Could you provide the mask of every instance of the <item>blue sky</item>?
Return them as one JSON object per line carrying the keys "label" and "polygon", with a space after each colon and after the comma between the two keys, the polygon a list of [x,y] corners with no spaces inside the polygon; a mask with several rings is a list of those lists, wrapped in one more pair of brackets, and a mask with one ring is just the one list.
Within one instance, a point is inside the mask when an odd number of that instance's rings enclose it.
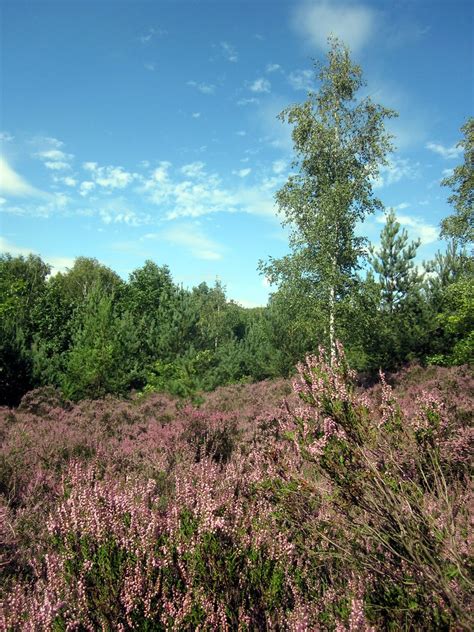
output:
{"label": "blue sky", "polygon": [[[275,117],[288,104],[303,101],[314,80],[313,59],[324,59],[328,34],[336,34],[351,47],[354,60],[361,64],[373,100],[399,111],[399,118],[390,125],[397,148],[376,184],[376,193],[387,207],[393,207],[412,238],[420,237],[419,260],[430,258],[443,244],[437,240],[440,220],[452,211],[446,200],[449,194],[438,182],[463,159],[457,145],[460,127],[473,112],[473,7],[463,0],[399,1],[210,1],[30,0],[2,1],[0,146],[0,251],[15,254],[38,253],[58,271],[71,266],[76,255],[95,257],[125,278],[148,258],[169,266],[175,280],[187,286],[221,279],[229,297],[249,306],[265,304],[270,290],[257,271],[258,260],[287,253],[287,240],[274,203],[274,194],[288,176],[292,154],[290,128]],[[370,216],[360,230],[375,244],[383,224],[383,216]]]}

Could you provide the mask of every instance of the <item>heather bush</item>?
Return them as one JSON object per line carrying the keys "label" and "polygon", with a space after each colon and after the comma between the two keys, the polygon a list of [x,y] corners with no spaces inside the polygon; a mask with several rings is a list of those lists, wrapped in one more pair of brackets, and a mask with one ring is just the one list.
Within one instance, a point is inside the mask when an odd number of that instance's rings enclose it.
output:
{"label": "heather bush", "polygon": [[337,360],[332,366],[325,361],[324,353],[299,365],[295,386],[304,404],[289,416],[285,428],[305,460],[314,467],[313,476],[327,484],[335,514],[335,522],[342,527],[336,541],[347,556],[347,562],[358,576],[367,579],[364,599],[366,615],[380,627],[388,623],[405,628],[428,626],[431,630],[455,626],[468,630],[473,623],[470,598],[473,586],[472,567],[468,552],[471,544],[469,530],[469,465],[473,451],[473,429],[450,423],[445,406],[435,393],[421,392],[408,414],[399,405],[381,373],[381,401],[377,411],[373,410],[367,397],[356,393],[351,384],[355,377],[346,365],[343,352],[339,346]]}
{"label": "heather bush", "polygon": [[53,391],[31,392],[16,410],[0,409],[0,630],[334,630],[341,631],[419,629],[447,630],[471,629],[472,560],[470,556],[470,459],[472,455],[471,400],[472,374],[464,368],[412,368],[389,379],[381,374],[379,385],[365,392],[356,386],[341,349],[331,366],[323,352],[298,366],[293,392],[282,405],[281,397],[289,392],[287,381],[226,387],[205,395],[199,408],[156,392],[127,402],[109,398],[70,404]]}

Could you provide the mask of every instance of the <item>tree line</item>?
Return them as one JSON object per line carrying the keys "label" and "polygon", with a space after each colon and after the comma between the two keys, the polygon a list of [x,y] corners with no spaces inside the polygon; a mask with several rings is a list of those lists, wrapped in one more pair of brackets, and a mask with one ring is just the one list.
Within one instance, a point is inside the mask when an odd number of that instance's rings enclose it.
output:
{"label": "tree line", "polygon": [[360,67],[352,63],[347,47],[332,38],[326,66],[319,66],[319,87],[304,103],[288,107],[280,117],[292,126],[295,155],[294,171],[275,197],[284,221],[290,228],[290,255],[260,263],[260,269],[277,287],[266,307],[247,309],[228,298],[221,282],[185,289],[174,282],[169,268],[148,260],[125,281],[98,260],[80,257],[68,271],[51,276],[51,268],[38,256],[0,255],[0,404],[15,405],[30,388],[50,384],[60,388],[66,397],[74,400],[149,391],[165,391],[185,397],[232,382],[258,380],[291,374],[295,363],[322,344],[333,350],[337,338],[343,342],[351,365],[369,374],[398,367],[409,360],[449,365],[472,362],[474,343],[474,304],[472,251],[474,186],[474,119],[470,118],[461,129],[464,160],[441,184],[450,188],[453,213],[442,221],[440,236],[447,240],[447,249],[421,266],[415,263],[419,241],[410,241],[392,209],[388,211],[377,250],[355,232],[357,223],[384,206],[373,194],[373,184],[393,147],[383,122],[397,114],[357,94],[364,84]]}

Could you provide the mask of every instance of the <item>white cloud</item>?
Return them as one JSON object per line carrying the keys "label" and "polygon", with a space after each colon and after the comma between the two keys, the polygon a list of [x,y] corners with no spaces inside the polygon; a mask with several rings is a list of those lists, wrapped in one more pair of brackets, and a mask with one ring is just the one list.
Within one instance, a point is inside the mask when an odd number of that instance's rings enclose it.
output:
{"label": "white cloud", "polygon": [[204,169],[205,165],[202,161],[197,161],[183,166],[180,171],[187,177],[196,178],[201,177],[206,174],[204,174]]}
{"label": "white cloud", "polygon": [[99,209],[99,215],[102,221],[106,224],[119,224],[123,223],[128,225],[135,226],[141,225],[142,222],[138,219],[137,215],[133,211],[126,209],[122,211],[111,212],[107,209]]}
{"label": "white cloud", "polygon": [[51,256],[45,256],[43,260],[51,266],[51,277],[61,272],[63,273],[72,268],[74,264],[75,259],[71,257]]}
{"label": "white cloud", "polygon": [[413,163],[407,159],[398,158],[392,157],[388,165],[382,166],[378,177],[373,182],[373,189],[379,189],[391,185],[405,178],[410,179],[414,179],[418,177],[419,173],[419,163]]}
{"label": "white cloud", "polygon": [[57,177],[56,176],[55,181],[60,182],[65,185],[69,187],[73,187],[77,185],[77,181],[75,178],[68,176],[64,176],[66,177]]}
{"label": "white cloud", "polygon": [[195,112],[191,114],[192,118],[197,119],[201,117],[201,113],[199,112]]}
{"label": "white cloud", "polygon": [[0,142],[10,142],[14,140],[14,136],[7,132],[0,132]]}
{"label": "white cloud", "polygon": [[43,160],[64,160],[69,157],[73,158],[71,154],[66,154],[59,149],[49,149],[46,151],[42,151],[37,154],[36,155]]}
{"label": "white cloud", "polygon": [[245,169],[236,170],[232,171],[233,175],[237,175],[238,176],[241,178],[245,178],[246,177],[251,173],[251,169],[249,168],[243,168]]}
{"label": "white cloud", "polygon": [[238,106],[244,106],[254,104],[256,105],[259,104],[259,99],[252,97],[250,98],[243,98],[238,100],[237,103]]}
{"label": "white cloud", "polygon": [[45,167],[51,170],[56,171],[66,170],[71,168],[70,163],[74,158],[74,155],[67,153],[61,149],[65,144],[61,141],[52,137],[36,137],[29,141],[38,147],[38,151],[33,154],[34,157],[42,161]]}
{"label": "white cloud", "polygon": [[277,160],[272,163],[272,172],[278,175],[284,172],[286,168],[287,164],[285,160]]}
{"label": "white cloud", "polygon": [[262,216],[273,220],[277,218],[277,209],[274,198],[274,190],[269,186],[269,182],[264,180],[260,185],[252,186],[243,186],[235,191],[234,197],[238,203],[238,210],[253,215]]}
{"label": "white cloud", "polygon": [[236,132],[236,135],[243,137],[247,135],[246,131],[242,130],[240,130]]}
{"label": "white cloud", "polygon": [[260,307],[265,307],[266,303],[262,302],[258,302],[250,300],[237,298],[236,301],[239,304],[243,307],[249,309]]}
{"label": "white cloud", "polygon": [[[45,256],[41,255],[42,259],[52,267],[51,275],[66,271],[67,268],[72,268],[74,264],[74,258],[57,256]],[[27,256],[31,254],[38,254],[37,251],[28,247],[17,246],[8,241],[4,238],[0,236],[0,252],[4,253],[8,253],[14,256]]]}
{"label": "white cloud", "polygon": [[68,163],[75,157],[71,154],[68,154],[59,149],[50,149],[42,151],[36,153],[35,157],[39,158],[43,163],[46,168],[53,170],[66,170],[71,168],[71,165]]}
{"label": "white cloud", "polygon": [[30,248],[17,246],[7,241],[4,237],[0,236],[0,252],[4,253],[8,253],[14,256],[26,256],[33,253],[33,252]]}
{"label": "white cloud", "polygon": [[206,260],[217,260],[222,259],[222,246],[208,237],[196,223],[182,223],[173,226],[165,230],[159,235],[168,242],[186,248],[195,258]]}
{"label": "white cloud", "polygon": [[270,93],[271,89],[271,84],[267,79],[263,78],[258,78],[251,84],[249,88],[252,92],[259,93]]}
{"label": "white cloud", "polygon": [[94,182],[90,181],[83,181],[79,187],[79,191],[80,195],[84,197],[88,195],[92,190],[94,190],[95,186]]}
{"label": "white cloud", "polygon": [[412,229],[412,232],[415,238],[420,238],[422,245],[430,244],[438,240],[439,236],[439,228],[431,224],[427,223],[424,219],[405,215],[398,215],[397,219],[402,226],[406,226]]}
{"label": "white cloud", "polygon": [[37,136],[28,141],[32,144],[45,150],[49,148],[55,148],[59,149],[64,146],[64,142],[53,137],[41,136]]}
{"label": "white cloud", "polygon": [[[400,214],[400,215],[397,214],[396,218],[400,225],[407,228],[410,239],[420,239],[422,245],[426,245],[435,242],[439,239],[439,227],[433,225],[425,221],[423,218]],[[382,214],[376,217],[376,222],[382,224],[386,224],[386,216]]]}
{"label": "white cloud", "polygon": [[281,70],[281,66],[278,64],[267,64],[266,69],[265,69],[267,73],[272,73]]}
{"label": "white cloud", "polygon": [[151,218],[148,214],[142,213],[137,213],[132,207],[130,201],[122,197],[115,197],[113,198],[103,199],[94,203],[94,207],[93,214],[98,215],[102,222],[107,225],[118,224],[124,224],[130,226],[136,226],[147,225],[151,223]]}
{"label": "white cloud", "polygon": [[24,178],[14,171],[12,167],[8,163],[5,158],[0,156],[0,192],[7,197],[30,197],[45,198],[50,195],[37,189],[28,183]]}
{"label": "white cloud", "polygon": [[287,106],[287,102],[281,98],[275,98],[273,97],[268,99],[258,110],[257,114],[260,125],[266,136],[262,139],[262,141],[274,147],[285,151],[286,152],[292,151],[293,145],[291,134],[292,129],[290,125],[283,123],[278,117],[279,113]]}
{"label": "white cloud", "polygon": [[168,180],[168,172],[171,166],[171,163],[167,161],[161,161],[158,166],[153,172],[153,182],[163,183]]}
{"label": "white cloud", "polygon": [[359,52],[369,40],[374,30],[376,19],[375,12],[370,8],[363,5],[337,1],[322,0],[314,2],[305,1],[295,9],[293,16],[293,26],[298,33],[303,36],[311,47],[326,49],[328,36],[332,34],[339,38],[355,52]]}
{"label": "white cloud", "polygon": [[148,31],[144,33],[138,38],[140,42],[144,45],[149,44],[155,36],[165,35],[166,31],[162,29],[153,27],[152,27],[148,29]]}
{"label": "white cloud", "polygon": [[214,94],[215,90],[215,86],[213,84],[209,84],[204,82],[199,83],[195,81],[192,80],[187,82],[188,86],[196,88],[197,90],[203,94]]}
{"label": "white cloud", "polygon": [[288,76],[288,80],[291,86],[295,90],[302,90],[307,92],[314,89],[313,81],[313,77],[314,73],[310,70],[296,70],[291,72]]}
{"label": "white cloud", "polygon": [[450,168],[447,168],[442,170],[442,177],[444,178],[448,178],[452,176],[454,172],[454,169]]}
{"label": "white cloud", "polygon": [[220,43],[220,44],[224,57],[229,61],[234,63],[238,61],[238,55],[234,46],[233,46],[227,42],[224,41]]}
{"label": "white cloud", "polygon": [[275,218],[274,189],[281,184],[281,176],[264,177],[259,183],[252,186],[246,186],[242,183],[251,172],[250,168],[233,171],[242,184],[235,187],[226,187],[216,174],[206,172],[204,164],[198,162],[185,165],[172,173],[170,163],[166,163],[157,180],[154,174],[150,175],[137,190],[150,203],[156,206],[160,217],[167,220],[176,220],[182,218],[196,218],[217,213],[232,213],[241,212]]}
{"label": "white cloud", "polygon": [[450,147],[446,147],[440,144],[432,142],[429,142],[426,144],[426,148],[439,155],[444,159],[455,159],[459,157],[462,153],[462,148],[454,145]]}
{"label": "white cloud", "polygon": [[137,174],[127,172],[120,166],[98,166],[98,164],[94,162],[85,162],[83,165],[84,170],[89,171],[91,175],[91,179],[95,185],[109,189],[122,189],[128,186],[134,179],[138,177]]}

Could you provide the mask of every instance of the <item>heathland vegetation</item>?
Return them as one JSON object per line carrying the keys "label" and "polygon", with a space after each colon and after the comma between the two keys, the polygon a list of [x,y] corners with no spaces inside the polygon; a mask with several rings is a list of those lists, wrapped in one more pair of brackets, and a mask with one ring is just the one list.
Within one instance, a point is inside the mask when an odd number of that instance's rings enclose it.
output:
{"label": "heathland vegetation", "polygon": [[472,258],[474,118],[462,127],[463,161],[442,184],[450,188],[453,211],[439,227],[447,249],[422,266],[415,261],[419,242],[411,241],[389,209],[377,249],[356,234],[356,227],[370,213],[384,209],[372,186],[392,147],[383,122],[396,114],[359,95],[363,75],[341,43],[332,39],[326,65],[319,68],[319,91],[281,114],[292,126],[295,152],[294,172],[277,195],[277,202],[291,233],[289,255],[261,263],[261,270],[277,287],[266,307],[247,309],[228,299],[221,283],[186,289],[175,283],[168,267],[148,261],[125,281],[95,259],[78,258],[70,270],[51,276],[49,266],[37,256],[0,256],[0,630],[351,630],[469,630],[474,627],[471,512],[474,283]]}

